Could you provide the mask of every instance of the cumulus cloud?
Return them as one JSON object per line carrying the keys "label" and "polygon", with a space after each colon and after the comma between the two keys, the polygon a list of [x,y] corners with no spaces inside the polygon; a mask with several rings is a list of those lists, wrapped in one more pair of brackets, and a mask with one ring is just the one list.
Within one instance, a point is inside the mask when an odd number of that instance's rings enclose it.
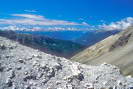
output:
{"label": "cumulus cloud", "polygon": [[129,27],[129,26],[133,26],[133,17],[128,17],[124,19],[123,19],[120,21],[116,22],[112,22],[112,23],[108,25],[104,24],[105,25],[100,25],[101,28],[108,30],[123,30]]}
{"label": "cumulus cloud", "polygon": [[15,25],[19,24],[26,25],[86,25],[83,23],[84,24],[80,23],[82,24],[79,23],[67,21],[61,20],[53,20],[45,18],[44,16],[32,14],[13,14],[11,15],[17,18],[11,19],[0,19],[0,24],[4,24]]}
{"label": "cumulus cloud", "polygon": [[30,30],[28,31],[32,30],[24,27],[20,27],[13,25],[10,26],[0,27],[1,30],[11,30],[16,31],[17,30],[21,31],[28,30],[26,31]]}

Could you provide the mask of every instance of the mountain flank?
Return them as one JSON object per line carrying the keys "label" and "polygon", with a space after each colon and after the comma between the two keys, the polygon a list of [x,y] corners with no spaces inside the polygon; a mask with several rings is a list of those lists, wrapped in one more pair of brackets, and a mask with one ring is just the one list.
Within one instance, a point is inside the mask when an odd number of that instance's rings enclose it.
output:
{"label": "mountain flank", "polygon": [[133,58],[132,60],[133,56],[133,27],[128,27],[130,28],[126,29],[118,34],[114,35],[111,36],[101,41],[79,53],[71,58],[71,60],[77,61],[83,63],[87,64],[96,65],[100,64],[104,62],[113,64],[114,65],[119,66],[122,71],[125,75],[133,75]]}
{"label": "mountain flank", "polygon": [[112,35],[118,34],[120,31],[118,30],[113,30],[107,31],[109,30],[102,30],[100,29],[98,30],[94,31],[96,30],[92,31],[89,31],[85,33],[85,34],[78,38],[73,41],[74,42],[84,45],[87,45],[85,46],[89,47],[99,42]]}

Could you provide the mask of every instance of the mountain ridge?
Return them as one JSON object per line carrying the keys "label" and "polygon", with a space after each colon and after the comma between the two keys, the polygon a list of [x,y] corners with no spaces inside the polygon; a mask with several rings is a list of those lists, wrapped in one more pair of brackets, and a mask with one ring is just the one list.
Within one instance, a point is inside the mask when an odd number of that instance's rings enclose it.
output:
{"label": "mountain ridge", "polygon": [[118,34],[111,36],[103,40],[88,48],[71,58],[71,60],[77,61],[82,63],[95,65],[100,64],[103,62],[111,63],[111,64],[119,66],[123,73],[126,75],[130,74],[133,75],[132,66],[133,68],[132,64],[133,60],[132,59],[133,48],[132,46],[133,42],[132,44],[133,34],[133,27],[129,27],[129,28],[123,31]]}
{"label": "mountain ridge", "polygon": [[89,47],[97,43],[98,42],[99,42],[108,37],[112,35],[118,34],[120,31],[121,30],[103,30],[99,29],[99,30],[100,31],[96,30],[92,31],[94,30],[90,31],[87,32],[79,38],[73,41],[79,43],[83,45],[85,45]]}

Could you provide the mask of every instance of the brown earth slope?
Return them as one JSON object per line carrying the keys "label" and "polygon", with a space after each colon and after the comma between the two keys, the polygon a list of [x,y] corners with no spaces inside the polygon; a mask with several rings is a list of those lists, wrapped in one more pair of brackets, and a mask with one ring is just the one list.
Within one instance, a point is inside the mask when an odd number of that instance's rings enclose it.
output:
{"label": "brown earth slope", "polygon": [[133,75],[133,27],[129,27],[129,28],[116,35],[111,36],[96,44],[90,47],[79,53],[71,58],[71,60],[77,61],[83,63],[87,64],[96,65],[100,64],[104,62],[113,64],[119,66],[124,74],[129,75],[127,74]]}

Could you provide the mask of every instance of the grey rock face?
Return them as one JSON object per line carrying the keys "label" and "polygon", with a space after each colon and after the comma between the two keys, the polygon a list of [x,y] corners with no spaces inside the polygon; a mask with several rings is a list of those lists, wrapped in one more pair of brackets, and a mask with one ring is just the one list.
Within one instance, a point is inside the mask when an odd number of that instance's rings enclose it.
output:
{"label": "grey rock face", "polygon": [[[62,58],[47,54],[21,45],[20,44],[2,37],[0,37],[0,89],[132,89],[133,85],[133,78],[128,76],[129,77],[123,77],[125,76],[121,75],[120,70],[116,67],[112,65],[104,63],[104,64],[97,66],[89,66],[81,64],[76,62],[72,62],[64,58]],[[3,51],[3,47],[4,45],[4,49]]]}

